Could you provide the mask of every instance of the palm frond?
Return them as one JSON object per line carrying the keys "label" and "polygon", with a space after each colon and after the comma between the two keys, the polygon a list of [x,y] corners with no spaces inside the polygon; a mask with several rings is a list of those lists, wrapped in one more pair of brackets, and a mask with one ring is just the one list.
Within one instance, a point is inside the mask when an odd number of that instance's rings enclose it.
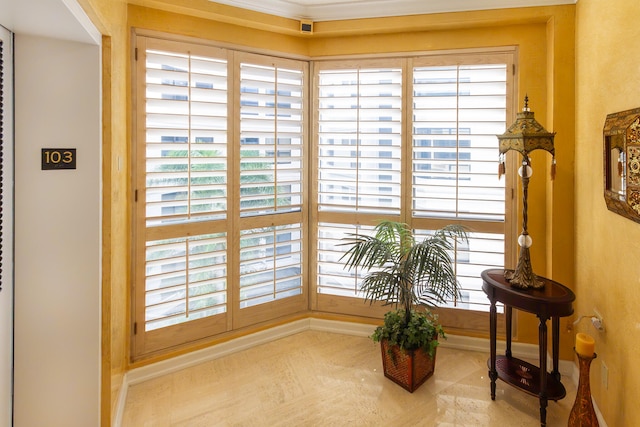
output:
{"label": "palm frond", "polygon": [[420,242],[416,241],[411,228],[407,224],[391,221],[382,221],[376,226],[373,236],[349,235],[343,245],[350,246],[342,258],[347,269],[359,267],[369,272],[362,281],[361,289],[367,302],[381,301],[385,305],[401,306],[408,316],[412,306],[422,305],[432,307],[446,303],[447,299],[452,299],[460,295],[459,285],[450,253],[456,251],[456,242],[468,240],[466,229],[457,225],[448,225],[437,231]]}
{"label": "palm frond", "polygon": [[424,296],[429,296],[429,301],[435,301],[436,304],[427,304],[431,306],[445,303],[448,298],[452,298],[459,295],[459,286],[453,264],[450,257],[450,253],[454,248],[453,244],[447,240],[443,240],[435,236],[426,239],[422,242],[415,245],[412,254],[416,260],[416,265],[414,274],[415,280],[416,295],[420,298]]}
{"label": "palm frond", "polygon": [[434,236],[441,238],[453,243],[455,241],[463,242],[468,244],[468,236],[467,229],[463,226],[452,224],[450,224],[438,230],[434,233]]}
{"label": "palm frond", "polygon": [[406,253],[414,245],[414,239],[412,231],[407,224],[386,220],[380,222],[375,229],[375,236],[381,241],[386,243],[397,258],[403,257]]}
{"label": "palm frond", "polygon": [[360,267],[368,271],[375,267],[383,266],[391,257],[389,245],[375,236],[364,236],[355,234],[351,234],[346,239],[345,243],[341,243],[340,246],[348,245],[349,249],[344,253],[340,259],[342,262],[344,259],[344,265],[346,269],[352,269],[356,267]]}
{"label": "palm frond", "polygon": [[363,279],[360,289],[363,292],[365,300],[371,303],[378,301],[382,301],[384,305],[392,305],[397,306],[401,299],[399,292],[399,286],[397,286],[397,276],[387,271],[373,271]]}

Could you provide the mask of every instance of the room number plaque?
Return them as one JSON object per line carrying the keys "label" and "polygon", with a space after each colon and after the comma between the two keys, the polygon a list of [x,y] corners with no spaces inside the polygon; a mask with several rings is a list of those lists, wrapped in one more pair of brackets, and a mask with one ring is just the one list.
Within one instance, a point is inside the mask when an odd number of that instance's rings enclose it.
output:
{"label": "room number plaque", "polygon": [[42,148],[41,169],[44,170],[72,169],[76,169],[76,148]]}

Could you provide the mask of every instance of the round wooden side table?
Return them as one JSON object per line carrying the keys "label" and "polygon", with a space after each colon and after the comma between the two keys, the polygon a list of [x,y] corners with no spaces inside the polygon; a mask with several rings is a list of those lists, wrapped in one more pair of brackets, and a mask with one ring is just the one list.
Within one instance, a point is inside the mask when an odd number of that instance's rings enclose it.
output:
{"label": "round wooden side table", "polygon": [[[482,271],[483,289],[490,301],[490,359],[488,360],[489,374],[491,381],[491,399],[495,400],[496,382],[498,378],[521,390],[539,398],[540,404],[540,418],[541,426],[546,426],[546,411],[548,400],[558,401],[566,396],[566,391],[561,381],[561,376],[558,369],[559,353],[560,317],[570,316],[573,312],[574,293],[562,284],[546,278],[538,276],[545,284],[544,288],[524,290],[512,287],[504,277],[504,269],[491,269]],[[535,314],[539,320],[539,367],[512,356],[511,348],[512,334],[512,308]],[[499,302],[504,303],[506,327],[506,350],[504,356],[496,356],[497,324],[497,309],[495,305]],[[550,318],[552,322],[552,354],[553,368],[551,372],[547,372],[547,322]]]}

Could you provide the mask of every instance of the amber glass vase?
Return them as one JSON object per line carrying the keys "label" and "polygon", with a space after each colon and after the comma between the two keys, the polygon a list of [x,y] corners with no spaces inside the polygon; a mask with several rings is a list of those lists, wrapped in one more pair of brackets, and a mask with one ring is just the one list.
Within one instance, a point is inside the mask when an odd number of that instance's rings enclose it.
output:
{"label": "amber glass vase", "polygon": [[575,402],[569,416],[568,427],[594,427],[599,426],[592,400],[590,386],[590,364],[596,357],[595,353],[591,356],[586,356],[576,353],[579,361],[579,380]]}

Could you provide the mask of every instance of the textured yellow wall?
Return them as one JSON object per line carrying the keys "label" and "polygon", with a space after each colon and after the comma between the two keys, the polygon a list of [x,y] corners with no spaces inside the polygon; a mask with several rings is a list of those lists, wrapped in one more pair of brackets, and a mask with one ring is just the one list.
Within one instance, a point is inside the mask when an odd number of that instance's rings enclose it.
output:
{"label": "textured yellow wall", "polygon": [[[576,125],[576,287],[578,314],[590,315],[595,308],[603,315],[607,332],[599,333],[585,320],[576,330],[591,334],[596,340],[596,352],[598,356],[591,366],[591,384],[593,395],[609,426],[634,426],[640,419],[640,389],[637,384],[640,377],[640,316],[638,312],[640,305],[640,225],[607,210],[603,196],[603,144],[602,131],[606,115],[615,112],[640,107],[640,56],[633,50],[634,42],[640,39],[640,26],[631,18],[640,16],[640,2],[625,0],[579,0],[577,7]],[[608,368],[608,389],[602,385],[601,370],[603,361]]]}
{"label": "textured yellow wall", "polygon": [[[535,177],[531,180],[529,230],[536,240],[531,252],[536,273],[556,279],[573,288],[574,281],[573,256],[574,78],[574,52],[575,6],[547,7],[315,23],[313,35],[300,35],[297,21],[233,8],[203,0],[78,0],[104,36],[105,71],[104,209],[105,213],[103,276],[104,285],[103,364],[103,425],[109,425],[118,389],[129,366],[129,254],[130,243],[129,208],[130,98],[129,78],[130,36],[133,27],[213,40],[306,57],[491,47],[517,45],[519,50],[517,89],[518,108],[522,108],[522,99],[528,94],[537,119],[549,130],[557,130],[556,143],[559,175],[553,184],[547,179],[550,156],[546,153],[534,153]],[[537,318],[526,314],[518,314],[518,341],[537,343]],[[563,319],[560,357],[571,360],[573,335],[566,330],[568,319]]]}
{"label": "textured yellow wall", "polygon": [[103,100],[103,138],[102,153],[103,183],[102,206],[103,210],[102,251],[102,326],[101,425],[110,426],[116,407],[117,399],[127,367],[129,332],[128,322],[129,314],[128,299],[129,291],[129,211],[128,136],[127,89],[129,38],[126,22],[126,11],[127,5],[125,0],[78,0],[80,4],[103,36],[102,46]]}

